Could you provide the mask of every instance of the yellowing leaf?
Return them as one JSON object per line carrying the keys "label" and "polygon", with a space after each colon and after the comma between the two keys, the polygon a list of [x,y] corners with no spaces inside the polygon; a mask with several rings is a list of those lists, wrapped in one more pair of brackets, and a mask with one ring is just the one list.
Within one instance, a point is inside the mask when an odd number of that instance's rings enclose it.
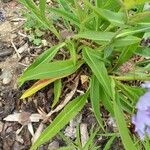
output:
{"label": "yellowing leaf", "polygon": [[136,5],[138,5],[149,1],[147,0],[124,0],[124,3],[127,8],[130,8]]}
{"label": "yellowing leaf", "polygon": [[27,98],[28,97],[32,95],[38,91],[39,90],[51,83],[55,81],[56,80],[58,79],[56,78],[52,78],[48,79],[45,79],[37,81],[34,85],[33,83],[33,86],[26,90],[22,96],[21,95],[21,99]]}

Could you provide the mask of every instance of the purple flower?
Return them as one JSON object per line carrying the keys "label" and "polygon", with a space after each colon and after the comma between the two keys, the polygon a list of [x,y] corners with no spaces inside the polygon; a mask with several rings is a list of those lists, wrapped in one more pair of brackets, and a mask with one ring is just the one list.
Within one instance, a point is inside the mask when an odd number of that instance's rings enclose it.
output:
{"label": "purple flower", "polygon": [[140,85],[144,88],[150,88],[150,81],[146,81],[142,84]]}
{"label": "purple flower", "polygon": [[144,95],[140,97],[138,102],[136,106],[137,110],[136,116],[135,114],[132,118],[132,122],[135,126],[135,130],[143,141],[145,134],[149,136],[150,136],[150,89],[149,91],[144,94]]}

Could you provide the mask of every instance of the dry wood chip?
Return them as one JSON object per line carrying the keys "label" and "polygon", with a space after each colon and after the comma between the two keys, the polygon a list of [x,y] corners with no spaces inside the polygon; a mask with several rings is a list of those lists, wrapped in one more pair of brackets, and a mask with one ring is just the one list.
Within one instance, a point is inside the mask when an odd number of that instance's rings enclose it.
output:
{"label": "dry wood chip", "polygon": [[18,53],[20,54],[26,51],[28,51],[29,47],[28,48],[28,43],[26,43],[18,49]]}
{"label": "dry wood chip", "polygon": [[40,124],[35,133],[33,136],[31,142],[32,140],[32,144],[36,141],[41,134],[43,130],[44,126],[43,123],[40,123]]}
{"label": "dry wood chip", "polygon": [[31,114],[28,112],[22,112],[20,113],[16,113],[9,115],[5,118],[3,120],[7,121],[11,121],[11,122],[15,121],[20,123],[20,124],[24,126],[25,125],[26,125],[31,122],[39,122],[41,118],[42,119],[44,118],[39,114]]}
{"label": "dry wood chip", "polygon": [[81,123],[80,126],[81,140],[81,141],[82,146],[83,148],[86,143],[89,137],[88,133],[87,124],[83,123]]}
{"label": "dry wood chip", "polygon": [[0,132],[2,132],[4,123],[0,121]]}
{"label": "dry wood chip", "polygon": [[89,77],[86,75],[81,75],[80,77],[81,81],[81,84],[83,84],[88,81]]}
{"label": "dry wood chip", "polygon": [[32,123],[28,123],[28,129],[32,136],[34,135],[34,131],[33,128]]}

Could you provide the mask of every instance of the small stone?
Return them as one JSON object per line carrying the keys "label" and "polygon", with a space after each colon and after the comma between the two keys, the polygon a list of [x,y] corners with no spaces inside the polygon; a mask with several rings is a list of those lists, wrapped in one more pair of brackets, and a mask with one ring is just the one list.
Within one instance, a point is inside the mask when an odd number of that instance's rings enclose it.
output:
{"label": "small stone", "polygon": [[48,147],[49,150],[55,150],[59,149],[59,143],[56,141],[54,141],[50,143]]}
{"label": "small stone", "polygon": [[2,83],[5,85],[9,84],[11,82],[12,78],[12,74],[11,73],[8,69],[4,69],[2,75],[1,74],[0,78],[2,78]]}
{"label": "small stone", "polygon": [[6,85],[10,83],[11,81],[11,79],[9,78],[4,78],[3,80],[3,84]]}

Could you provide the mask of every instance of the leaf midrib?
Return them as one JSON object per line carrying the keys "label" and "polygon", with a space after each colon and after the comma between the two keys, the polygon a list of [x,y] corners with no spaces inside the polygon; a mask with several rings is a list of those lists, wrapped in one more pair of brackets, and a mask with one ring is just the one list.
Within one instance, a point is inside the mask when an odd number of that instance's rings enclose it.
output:
{"label": "leaf midrib", "polygon": [[[72,113],[74,109],[79,107],[78,106],[78,105],[81,106],[81,105],[78,104],[82,102],[85,95],[79,100],[78,101],[75,105],[73,105],[75,106],[70,109],[68,109],[70,110],[66,112],[66,110],[63,110],[62,114],[63,113],[67,112],[65,113],[67,114],[62,117],[60,117],[62,118],[57,121],[59,122],[55,122],[57,123],[53,125],[52,123],[51,126],[52,124],[54,129],[56,126],[56,129],[58,125],[62,122],[64,121],[62,120],[66,120],[64,119],[69,117],[67,115],[71,113],[71,111]],[[44,139],[46,139],[49,134],[50,136],[50,133],[54,130],[50,130],[50,132],[47,132],[41,139],[40,137],[39,143],[43,143]],[[40,145],[35,143],[36,148],[38,145]],[[78,99],[79,99],[79,98],[78,97]],[[78,109],[78,111],[79,111],[79,110]],[[67,117],[66,118],[66,116],[67,116]],[[57,118],[57,117],[56,116],[56,118]],[[67,120],[67,122],[68,122],[68,121]],[[65,122],[65,124],[66,124],[66,123]],[[62,126],[62,128],[63,128],[63,127]],[[59,132],[59,131],[58,130],[58,132]]]}
{"label": "leaf midrib", "polygon": [[[89,58],[94,65],[94,66],[96,69],[98,73],[101,78],[103,83],[102,85],[102,87],[104,83],[106,89],[109,91],[109,89],[106,84],[105,81],[97,69],[96,65],[95,64],[88,53],[86,52]],[[99,79],[98,77],[99,82],[101,83]],[[107,90],[106,92],[108,93]]]}
{"label": "leaf midrib", "polygon": [[[48,72],[42,72],[34,75],[30,75],[21,79],[22,80],[24,80],[36,77],[37,76],[50,73],[50,71],[46,71]],[[55,73],[54,72],[58,73],[63,71],[66,70],[67,70],[68,72],[69,68],[76,69],[72,67],[75,67],[73,65],[69,65],[71,66],[66,67],[56,71],[56,70],[51,71],[51,73]]]}

